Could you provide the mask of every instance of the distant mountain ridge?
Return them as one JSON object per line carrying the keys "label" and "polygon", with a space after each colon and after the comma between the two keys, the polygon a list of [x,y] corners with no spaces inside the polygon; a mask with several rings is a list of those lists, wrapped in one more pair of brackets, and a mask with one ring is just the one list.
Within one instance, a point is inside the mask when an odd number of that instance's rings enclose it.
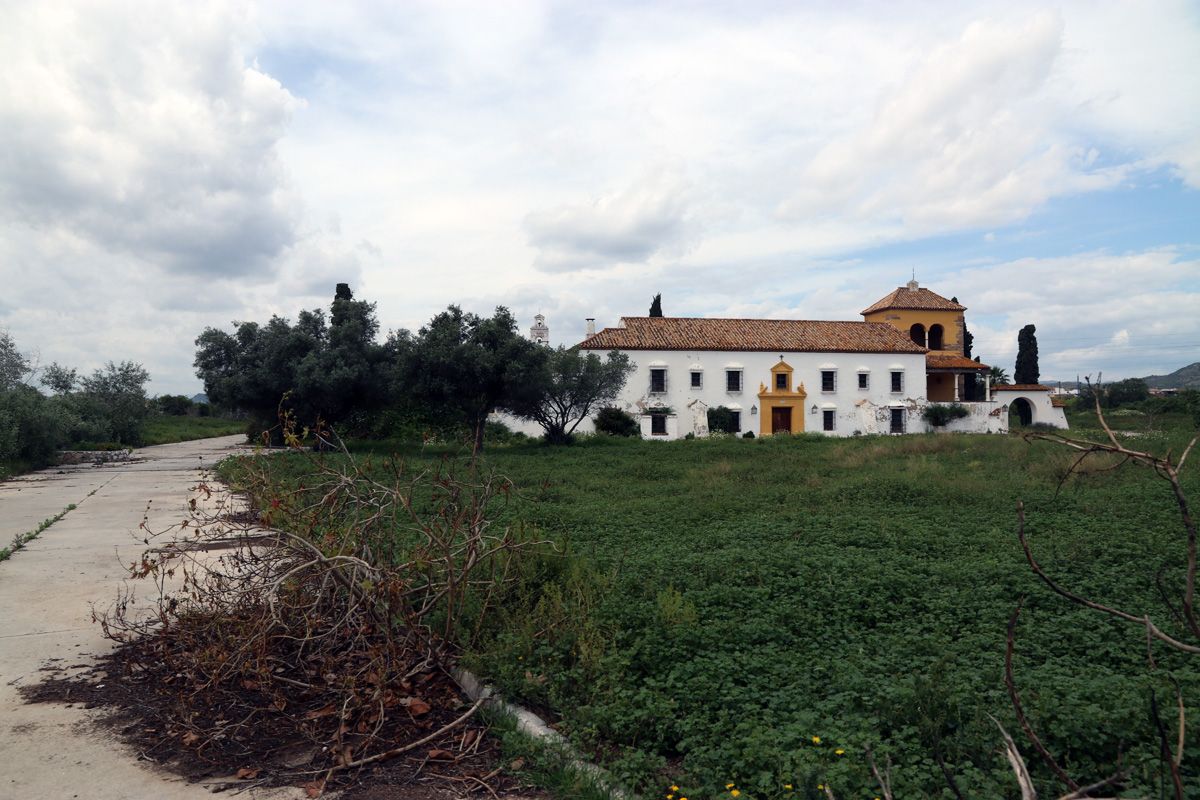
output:
{"label": "distant mountain ridge", "polygon": [[1191,388],[1200,389],[1200,361],[1183,367],[1167,375],[1152,375],[1142,378],[1150,388]]}

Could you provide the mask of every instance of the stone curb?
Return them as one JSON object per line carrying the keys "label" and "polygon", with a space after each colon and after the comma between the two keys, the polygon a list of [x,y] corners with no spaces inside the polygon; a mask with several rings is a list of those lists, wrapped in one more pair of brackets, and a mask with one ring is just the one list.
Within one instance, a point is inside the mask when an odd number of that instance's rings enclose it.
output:
{"label": "stone curb", "polygon": [[542,718],[525,708],[508,702],[492,687],[482,683],[474,674],[458,666],[452,671],[452,675],[463,691],[473,702],[483,698],[488,698],[487,704],[514,719],[518,730],[543,745],[562,751],[569,766],[590,778],[596,786],[606,792],[615,800],[637,800],[637,796],[619,788],[611,775],[600,766],[584,760],[561,733],[551,728]]}

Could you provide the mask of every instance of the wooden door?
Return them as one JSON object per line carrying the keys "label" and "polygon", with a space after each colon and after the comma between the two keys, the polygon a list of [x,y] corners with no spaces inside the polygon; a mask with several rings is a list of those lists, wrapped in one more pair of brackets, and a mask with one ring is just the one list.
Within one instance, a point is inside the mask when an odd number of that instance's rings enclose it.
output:
{"label": "wooden door", "polygon": [[787,407],[776,407],[771,410],[772,418],[772,422],[771,429],[773,434],[781,432],[791,433],[791,417],[792,409]]}

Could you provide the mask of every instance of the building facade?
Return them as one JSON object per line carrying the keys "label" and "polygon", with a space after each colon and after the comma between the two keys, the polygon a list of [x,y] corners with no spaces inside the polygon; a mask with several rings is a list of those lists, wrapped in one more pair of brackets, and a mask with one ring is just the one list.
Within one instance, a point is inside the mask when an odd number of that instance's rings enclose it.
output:
{"label": "building facade", "polygon": [[[995,394],[988,382],[989,366],[966,357],[965,306],[922,287],[914,279],[863,310],[861,321],[623,317],[618,325],[594,333],[591,319],[581,349],[602,355],[615,350],[627,355],[635,367],[615,405],[638,419],[644,439],[670,439],[709,435],[709,410],[723,407],[731,413],[735,432],[760,436],[806,433],[840,436],[917,433],[930,431],[1000,433],[1008,431],[1010,405],[1019,413],[1022,424],[1041,423],[1067,428],[1065,415],[1044,386],[1000,387]],[[925,420],[924,409],[937,404],[953,405],[967,413],[937,428]],[[549,338],[544,318],[539,315],[530,337],[543,342]],[[507,423],[536,436],[536,426],[505,418]],[[591,419],[583,421],[577,430],[586,433],[594,429]]]}

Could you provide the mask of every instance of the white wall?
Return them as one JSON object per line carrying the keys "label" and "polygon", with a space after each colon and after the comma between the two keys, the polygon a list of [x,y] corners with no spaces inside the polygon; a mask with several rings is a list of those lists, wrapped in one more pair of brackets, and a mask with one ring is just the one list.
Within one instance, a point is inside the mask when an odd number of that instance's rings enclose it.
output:
{"label": "white wall", "polygon": [[1054,407],[1051,399],[1052,391],[1018,391],[998,390],[993,386],[993,399],[1004,405],[1004,415],[1007,420],[1010,405],[1018,398],[1023,398],[1030,403],[1032,414],[1031,422],[1035,424],[1040,423],[1047,424],[1062,429],[1069,428],[1064,408]]}
{"label": "white wall", "polygon": [[[807,395],[803,409],[806,432],[838,436],[890,433],[890,409],[902,406],[906,412],[906,432],[1006,433],[1008,429],[1007,404],[1018,395],[1034,404],[1034,421],[1067,427],[1063,410],[1052,407],[1048,393],[995,393],[992,403],[963,403],[971,414],[936,430],[920,416],[927,404],[924,354],[783,353],[784,359],[793,369],[793,388],[803,383]],[[691,432],[705,435],[706,409],[724,406],[741,411],[741,430],[760,434],[761,418],[750,409],[759,405],[760,384],[770,384],[772,367],[779,362],[780,353],[713,351],[627,351],[635,367],[616,406],[639,418],[643,438],[661,440],[680,438]],[[651,418],[643,410],[660,404],[671,407],[666,436],[651,435]],[[543,434],[539,425],[504,415],[496,416],[511,428],[535,437]],[[667,370],[667,391],[662,394],[650,394],[650,369],[661,366]],[[742,391],[726,392],[726,369],[742,369]],[[821,371],[832,368],[837,372],[836,390],[828,393],[821,390]],[[892,394],[890,376],[894,368],[904,371],[904,392]],[[828,407],[836,412],[834,432],[823,431],[823,412]],[[702,372],[702,387],[693,390],[689,376],[694,366]],[[868,390],[859,390],[857,378],[860,371],[868,373]],[[587,418],[575,431],[579,433],[594,432],[592,420]]]}
{"label": "white wall", "polygon": [[[759,403],[760,384],[771,384],[771,368],[780,361],[780,352],[680,351],[628,351],[636,370],[631,374],[617,406],[643,419],[643,435],[647,438],[676,438],[694,431],[706,408],[727,407],[741,412],[741,430],[760,434],[760,415],[750,413]],[[803,384],[808,395],[804,403],[805,431],[823,433],[823,409],[836,411],[836,429],[828,435],[849,436],[858,433],[888,433],[890,424],[890,407],[908,408],[908,432],[924,431],[919,410],[925,403],[925,357],[919,354],[783,353],[783,358],[793,369],[793,388]],[[668,419],[668,436],[650,436],[649,417],[642,413],[652,405],[667,405],[675,412]],[[663,367],[667,370],[667,386],[664,394],[650,394],[650,369]],[[726,391],[726,371],[734,368],[742,371],[741,392]],[[832,368],[837,372],[836,391],[822,392],[821,371]],[[890,373],[895,369],[904,372],[903,392],[892,394]],[[691,387],[691,371],[700,370],[702,385],[699,389]],[[858,375],[863,370],[869,376],[867,390],[858,389]]]}

